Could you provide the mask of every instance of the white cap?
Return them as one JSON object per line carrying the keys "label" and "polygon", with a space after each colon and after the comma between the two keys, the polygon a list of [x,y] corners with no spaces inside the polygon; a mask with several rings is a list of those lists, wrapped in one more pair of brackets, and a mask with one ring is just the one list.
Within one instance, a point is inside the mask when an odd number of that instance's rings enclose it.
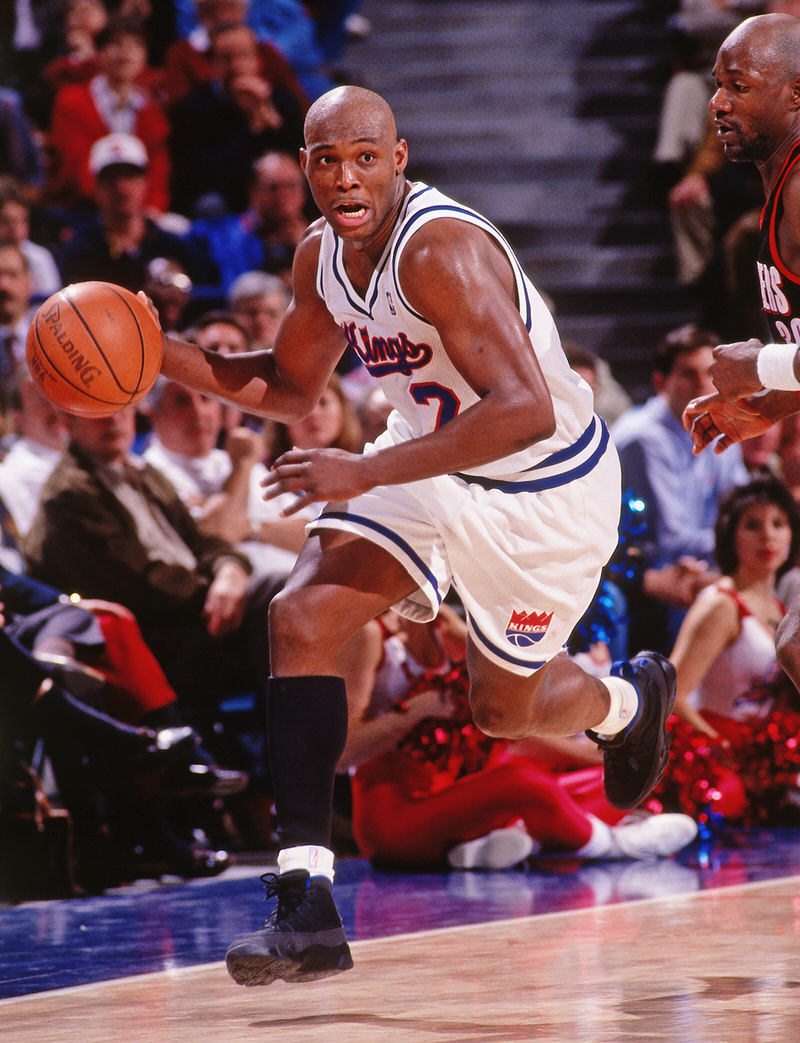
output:
{"label": "white cap", "polygon": [[89,169],[95,177],[110,165],[123,165],[136,167],[146,172],[148,166],[148,156],[146,148],[140,139],[130,134],[118,132],[110,134],[96,141],[92,146],[89,159]]}

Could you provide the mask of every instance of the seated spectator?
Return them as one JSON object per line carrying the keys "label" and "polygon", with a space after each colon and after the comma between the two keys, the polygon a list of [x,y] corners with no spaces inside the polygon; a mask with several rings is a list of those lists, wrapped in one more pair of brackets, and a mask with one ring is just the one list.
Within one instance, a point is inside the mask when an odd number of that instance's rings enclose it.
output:
{"label": "seated spectator", "polygon": [[[657,347],[653,365],[654,397],[624,413],[611,430],[622,464],[623,514],[620,545],[616,560],[623,564],[611,574],[628,599],[631,647],[646,647],[669,654],[683,614],[701,588],[716,579],[712,568],[713,528],[720,499],[730,488],[748,481],[739,446],[722,454],[693,455],[691,438],[681,423],[682,411],[692,398],[714,391],[709,373],[713,349],[719,337],[690,323],[671,331]],[[637,532],[628,531],[632,523]]]}
{"label": "seated spectator", "polygon": [[282,318],[291,300],[291,293],[286,284],[278,276],[259,271],[248,271],[239,276],[230,287],[228,301],[232,314],[248,333],[252,351],[272,347]]}
{"label": "seated spectator", "polygon": [[[355,407],[344,391],[339,376],[334,373],[321,397],[310,414],[302,420],[291,424],[274,423],[268,432],[269,450],[269,461],[273,462],[293,447],[304,449],[315,448],[335,448],[350,452],[359,452],[364,444],[363,434]],[[293,493],[285,493],[268,500],[261,498],[251,504],[252,515],[259,539],[298,553],[304,541],[306,523],[317,515],[323,504],[310,505],[289,517],[281,517],[281,510],[294,500]]]}
{"label": "seated spectator", "polygon": [[564,342],[563,347],[571,368],[577,372],[590,386],[594,395],[595,411],[608,424],[613,424],[632,404],[629,395],[615,379],[607,362],[583,346],[568,342]]}
{"label": "seated spectator", "polygon": [[239,214],[248,206],[248,188],[253,161],[267,151],[277,149],[296,153],[302,143],[302,113],[294,98],[261,74],[257,41],[251,30],[244,26],[222,27],[212,33],[210,55],[214,74],[213,79],[196,87],[173,107],[171,149],[173,160],[172,198],[174,209],[195,219],[211,200],[218,211]]}
{"label": "seated spectator", "polygon": [[11,384],[9,399],[13,437],[8,451],[0,461],[0,497],[13,520],[16,533],[21,537],[28,532],[38,506],[41,490],[67,445],[67,433],[63,413],[45,397],[25,367],[18,370]]}
{"label": "seated spectator", "polygon": [[715,552],[723,578],[700,594],[686,616],[671,656],[678,672],[672,749],[668,769],[655,795],[660,802],[692,814],[726,818],[745,824],[781,824],[788,812],[794,824],[799,789],[795,748],[800,725],[796,692],[776,664],[775,633],[786,609],[776,596],[776,579],[797,563],[800,546],[800,513],[789,491],[775,478],[761,477],[731,491],[721,502],[715,532]]}
{"label": "seated spectator", "polygon": [[233,692],[264,692],[266,687],[267,639],[265,620],[266,607],[284,577],[251,585],[249,560],[227,542],[200,529],[172,486],[157,470],[131,454],[135,431],[135,410],[130,408],[104,419],[67,417],[71,444],[43,488],[39,509],[23,546],[31,574],[56,587],[120,603],[133,613],[144,635],[186,711],[207,718],[215,713],[220,698]]}
{"label": "seated spectator", "polygon": [[10,241],[16,243],[25,255],[31,280],[31,303],[38,304],[61,288],[62,284],[54,258],[47,248],[30,240],[30,190],[20,181],[8,175],[0,175],[0,241]]}
{"label": "seated spectator", "polygon": [[[219,27],[245,25],[250,0],[194,0],[197,23],[185,36],[173,41],[167,49],[164,60],[165,91],[169,104],[179,101],[200,84],[209,82],[214,77],[214,70],[210,57],[210,35]],[[309,97],[297,78],[290,63],[279,48],[266,39],[258,39],[258,49],[260,62],[259,71],[263,77],[292,96],[304,117],[309,105]]]}
{"label": "seated spectator", "polygon": [[[541,851],[567,852],[581,858],[652,858],[668,855],[687,845],[696,836],[696,824],[685,814],[628,819],[606,802],[602,792],[602,770],[595,753],[579,740],[562,740],[557,744],[489,739],[472,724],[464,665],[466,629],[460,618],[444,606],[437,620],[427,624],[412,623],[391,612],[367,625],[359,643],[355,678],[346,672],[349,714],[348,735],[339,768],[353,768],[353,832],[362,855],[381,865],[416,870],[450,867],[460,869],[506,869]],[[575,771],[559,772],[554,765],[566,763]]]}
{"label": "seated spectator", "polygon": [[[251,350],[251,343],[247,330],[232,313],[224,310],[212,310],[204,313],[185,334],[186,338],[206,350],[229,354]],[[264,418],[245,415],[240,408],[231,404],[222,404],[223,414],[223,430],[226,432],[238,426],[249,426],[258,432],[264,429]]]}
{"label": "seated spectator", "polygon": [[181,330],[185,325],[185,319],[192,296],[193,285],[191,279],[178,261],[172,258],[155,257],[147,265],[144,290],[156,308],[162,330],[168,333]]}
{"label": "seated spectator", "polygon": [[252,27],[258,38],[271,40],[287,57],[310,98],[314,100],[336,85],[326,65],[327,57],[319,38],[317,27],[312,15],[314,4],[295,0],[250,0],[248,18],[248,24]]}
{"label": "seated spectator", "polygon": [[204,284],[200,292],[204,298],[216,303],[224,299],[236,277],[256,269],[279,275],[286,281],[290,280],[294,252],[308,225],[306,181],[297,160],[285,153],[270,152],[256,160],[253,166],[249,192],[249,208],[242,214],[200,218],[193,223],[188,238],[189,248],[208,264],[208,270],[201,277]]}
{"label": "seated spectator", "polygon": [[10,406],[8,399],[9,390],[17,371],[25,366],[25,345],[33,309],[31,305],[32,282],[27,260],[22,248],[13,240],[2,240],[0,244],[0,433],[6,428],[8,421],[7,417]]}
{"label": "seated spectator", "polygon": [[203,313],[200,317],[186,333],[187,338],[206,350],[219,352],[221,354],[233,354],[251,350],[249,335],[245,328],[231,312],[220,310],[212,310]]}
{"label": "seated spectator", "polygon": [[154,436],[143,454],[145,460],[167,477],[203,529],[234,543],[249,558],[255,573],[287,577],[294,563],[295,555],[281,548],[259,541],[257,520],[264,493],[260,483],[265,474],[263,434],[241,426],[226,431],[223,448],[217,447],[223,428],[223,407],[220,402],[160,376],[147,399]]}
{"label": "seated spectator", "polygon": [[142,142],[132,135],[115,133],[96,141],[91,150],[89,166],[94,179],[94,195],[96,211],[61,248],[56,258],[64,284],[97,279],[117,283],[136,293],[147,285],[147,265],[156,258],[173,259],[186,271],[190,260],[185,244],[179,236],[161,227],[146,210],[149,177],[148,154]]}
{"label": "seated spectator", "polygon": [[0,170],[16,178],[24,184],[29,185],[34,195],[42,188],[44,176],[44,159],[41,144],[36,130],[27,115],[21,95],[15,90],[3,86],[0,90]]}
{"label": "seated spectator", "polygon": [[146,42],[138,22],[124,19],[112,20],[95,38],[101,71],[87,83],[65,85],[54,98],[48,141],[52,156],[52,165],[45,188],[45,198],[51,205],[74,211],[90,211],[93,203],[94,178],[97,172],[90,162],[90,153],[95,142],[113,133],[133,135],[143,143],[148,171],[145,205],[159,214],[169,208],[170,155],[168,145],[170,127],[161,104],[150,95],[144,83],[147,58]]}
{"label": "seated spectator", "polygon": [[65,85],[86,83],[101,70],[97,52],[96,37],[107,26],[109,19],[108,11],[102,0],[68,0],[63,16],[63,52],[48,62],[42,72],[42,77],[53,96]]}

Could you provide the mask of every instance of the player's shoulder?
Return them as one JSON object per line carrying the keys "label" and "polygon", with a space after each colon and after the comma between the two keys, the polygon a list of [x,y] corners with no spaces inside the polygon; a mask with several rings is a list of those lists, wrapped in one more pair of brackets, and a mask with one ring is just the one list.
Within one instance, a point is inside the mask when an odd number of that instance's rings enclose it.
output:
{"label": "player's shoulder", "polygon": [[319,259],[323,235],[326,225],[325,219],[319,218],[307,227],[295,251],[294,272],[307,273],[316,270]]}

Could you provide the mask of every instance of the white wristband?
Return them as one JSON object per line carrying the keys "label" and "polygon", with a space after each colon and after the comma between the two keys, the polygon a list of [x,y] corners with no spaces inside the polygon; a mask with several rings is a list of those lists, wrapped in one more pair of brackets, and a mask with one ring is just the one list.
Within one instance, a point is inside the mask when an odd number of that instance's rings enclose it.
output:
{"label": "white wristband", "polygon": [[757,359],[757,373],[763,387],[767,389],[800,391],[800,382],[795,375],[794,368],[794,361],[799,346],[794,344],[773,343],[764,345],[760,350]]}

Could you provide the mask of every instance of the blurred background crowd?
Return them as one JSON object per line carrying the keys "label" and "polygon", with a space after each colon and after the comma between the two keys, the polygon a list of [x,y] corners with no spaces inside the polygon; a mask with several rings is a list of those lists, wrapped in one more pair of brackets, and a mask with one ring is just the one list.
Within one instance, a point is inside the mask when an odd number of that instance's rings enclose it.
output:
{"label": "blurred background crowd", "polygon": [[[147,292],[165,328],[223,354],[271,347],[284,310],[289,307],[292,255],[314,211],[296,155],[310,102],[339,82],[382,87],[364,78],[356,48],[369,48],[383,29],[378,6],[357,0],[15,0],[0,11],[0,869],[5,898],[98,891],[141,876],[213,876],[249,852],[269,852],[274,844],[264,733],[268,603],[289,574],[310,516],[282,518],[280,500],[262,500],[260,482],[272,460],[291,445],[358,451],[384,428],[389,408],[350,348],[312,415],[296,425],[284,426],[252,417],[161,378],[141,406],[101,420],[65,416],[39,395],[25,365],[25,339],[33,311],[63,284],[96,278]],[[713,345],[762,334],[754,261],[762,189],[752,168],[725,163],[707,108],[715,50],[738,20],[776,9],[800,14],[800,4],[717,0],[632,4],[658,33],[658,111],[650,121],[651,151],[641,173],[671,233],[667,277],[685,310],[670,326],[618,354],[574,333],[568,303],[530,270],[567,333],[569,362],[592,387],[623,459],[621,544],[568,652],[602,676],[612,661],[646,646],[674,656],[688,681],[679,684],[678,716],[687,728],[666,784],[637,821],[625,823],[603,802],[595,748],[577,738],[573,744],[511,748],[470,731],[463,680],[463,619],[456,599],[436,627],[416,627],[394,616],[378,621],[343,666],[351,694],[351,732],[338,781],[335,848],[393,865],[514,865],[536,850],[578,851],[583,857],[658,857],[686,844],[696,832],[675,818],[666,840],[649,819],[668,812],[707,824],[714,817],[791,819],[800,778],[782,740],[793,735],[794,698],[775,671],[774,648],[740,649],[744,618],[773,630],[797,578],[800,428],[795,420],[721,455],[693,456],[680,414],[690,399],[711,390],[709,367]],[[424,821],[410,818],[401,842],[380,832],[413,794],[429,797],[470,777],[471,824],[425,805]],[[764,753],[757,727],[743,736],[726,732],[725,720],[780,722],[782,741]],[[735,619],[719,646],[695,640],[717,625],[720,600]],[[749,547],[741,533],[782,530],[770,551]],[[757,754],[771,758],[768,799],[762,770],[757,784],[747,766]],[[698,646],[708,649],[705,662],[686,652],[689,632]],[[739,671],[711,681],[731,656]],[[483,835],[500,834],[487,846],[469,846]],[[732,767],[729,748],[749,751]]]}

